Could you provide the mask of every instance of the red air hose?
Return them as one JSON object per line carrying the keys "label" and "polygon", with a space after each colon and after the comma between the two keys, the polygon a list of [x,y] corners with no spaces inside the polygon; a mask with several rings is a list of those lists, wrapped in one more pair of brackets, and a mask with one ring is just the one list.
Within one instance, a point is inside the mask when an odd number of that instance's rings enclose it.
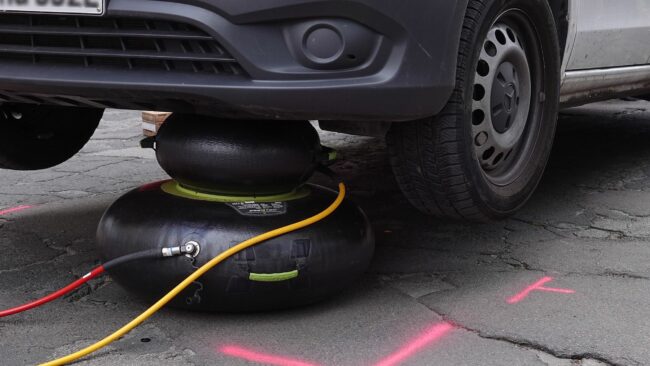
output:
{"label": "red air hose", "polygon": [[82,277],[63,288],[46,296],[34,301],[9,309],[0,311],[0,318],[12,315],[26,311],[42,305],[57,299],[69,293],[93,279],[103,274],[111,268],[121,265],[125,263],[143,259],[148,259],[166,257],[171,257],[183,255],[192,255],[199,251],[194,245],[183,245],[185,246],[157,249],[151,249],[122,256],[109,261],[97,267]]}
{"label": "red air hose", "polygon": [[63,296],[74,290],[94,278],[101,275],[105,272],[105,267],[100,265],[82,277],[63,288],[37,300],[6,310],[0,311],[0,318],[12,315],[26,311],[50,302]]}

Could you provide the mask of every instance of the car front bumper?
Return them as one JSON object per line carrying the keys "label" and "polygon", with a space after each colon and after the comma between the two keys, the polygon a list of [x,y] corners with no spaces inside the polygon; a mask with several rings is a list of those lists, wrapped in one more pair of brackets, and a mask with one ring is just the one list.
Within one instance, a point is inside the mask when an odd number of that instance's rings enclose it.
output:
{"label": "car front bumper", "polygon": [[0,44],[0,101],[39,103],[179,111],[247,118],[399,121],[416,119],[439,113],[454,89],[458,43],[467,1],[425,0],[270,0],[251,2],[236,0],[109,0],[105,17],[120,19],[141,19],[178,22],[195,27],[214,39],[236,63],[236,72],[209,75],[193,72],[179,72],[168,66],[165,70],[107,68],[87,62],[94,57],[86,57],[85,65],[43,62],[42,55],[32,56],[33,62],[5,61]]}

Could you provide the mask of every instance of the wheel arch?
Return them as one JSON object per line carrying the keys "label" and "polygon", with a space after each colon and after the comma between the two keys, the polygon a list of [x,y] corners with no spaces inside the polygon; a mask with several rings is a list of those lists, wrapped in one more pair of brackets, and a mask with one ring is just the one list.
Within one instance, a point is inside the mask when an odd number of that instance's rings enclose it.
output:
{"label": "wheel arch", "polygon": [[[320,121],[320,128],[329,131],[362,136],[385,137],[390,128],[395,122],[384,121]],[[570,2],[574,0],[546,0],[551,8],[559,41],[561,61],[565,63],[565,56],[568,56],[567,48],[570,25]],[[466,13],[469,0],[464,0],[460,7],[460,12],[455,15],[458,19],[458,23],[462,24]],[[460,44],[460,28],[458,34],[453,35]],[[456,65],[456,61],[454,60],[454,69]]]}

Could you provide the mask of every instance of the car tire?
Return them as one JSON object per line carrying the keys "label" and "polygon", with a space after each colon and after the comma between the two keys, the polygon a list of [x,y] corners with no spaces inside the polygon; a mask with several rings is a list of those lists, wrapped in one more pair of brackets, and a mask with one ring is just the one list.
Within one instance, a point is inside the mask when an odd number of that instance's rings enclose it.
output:
{"label": "car tire", "polygon": [[461,37],[457,64],[455,89],[448,103],[437,116],[413,122],[395,123],[387,135],[391,164],[400,187],[410,202],[421,211],[439,217],[483,221],[508,217],[524,205],[536,188],[542,176],[551,151],[557,121],[561,65],[559,44],[552,12],[546,0],[470,0],[465,17]]}
{"label": "car tire", "polygon": [[97,127],[103,115],[103,109],[96,109],[20,104],[1,104],[0,112],[0,168],[15,170],[36,170],[49,168],[60,164],[66,161],[76,154],[90,139]]}

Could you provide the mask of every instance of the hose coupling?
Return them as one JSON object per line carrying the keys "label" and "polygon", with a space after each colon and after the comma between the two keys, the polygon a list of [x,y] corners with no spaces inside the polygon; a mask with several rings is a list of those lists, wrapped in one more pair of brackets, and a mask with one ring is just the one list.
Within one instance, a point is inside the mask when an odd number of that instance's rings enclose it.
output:
{"label": "hose coupling", "polygon": [[200,250],[200,246],[198,242],[194,241],[189,241],[181,246],[173,247],[162,248],[162,257],[172,257],[176,256],[185,255],[190,258],[195,258],[199,254]]}
{"label": "hose coupling", "polygon": [[182,248],[183,254],[184,254],[189,258],[196,258],[200,252],[201,248],[199,243],[195,241],[187,241],[183,246],[183,250]]}
{"label": "hose coupling", "polygon": [[162,248],[162,256],[165,257],[169,257],[178,256],[182,254],[182,249],[185,247],[169,247],[167,248]]}

